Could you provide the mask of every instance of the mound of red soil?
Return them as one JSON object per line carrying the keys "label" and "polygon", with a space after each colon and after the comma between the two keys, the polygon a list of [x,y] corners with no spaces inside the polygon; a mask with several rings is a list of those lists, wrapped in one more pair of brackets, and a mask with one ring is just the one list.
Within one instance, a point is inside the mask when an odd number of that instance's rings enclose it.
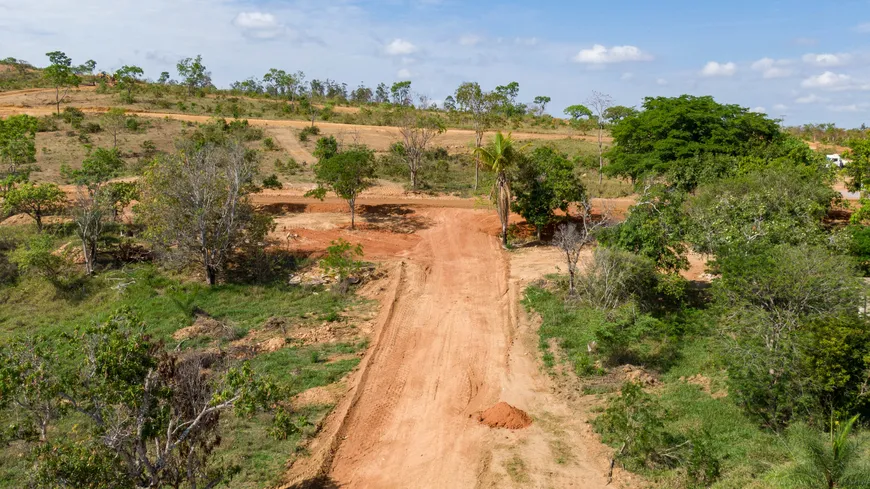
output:
{"label": "mound of red soil", "polygon": [[527,413],[504,402],[499,403],[482,412],[478,413],[477,418],[479,422],[492,428],[518,429],[522,429],[531,425],[532,419]]}

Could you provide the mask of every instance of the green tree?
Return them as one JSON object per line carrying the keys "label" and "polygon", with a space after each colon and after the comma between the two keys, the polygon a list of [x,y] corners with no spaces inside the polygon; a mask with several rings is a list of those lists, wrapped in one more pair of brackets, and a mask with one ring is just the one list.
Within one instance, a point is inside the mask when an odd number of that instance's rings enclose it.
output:
{"label": "green tree", "polygon": [[326,248],[326,254],[320,261],[321,268],[328,273],[334,274],[338,276],[340,282],[344,282],[349,278],[362,269],[364,263],[357,259],[363,257],[363,250],[360,244],[354,246],[342,238],[331,242],[330,246]]}
{"label": "green tree", "polygon": [[870,476],[870,466],[867,462],[865,454],[867,443],[866,439],[852,434],[852,430],[859,416],[855,416],[846,421],[832,424],[829,434],[822,434],[803,424],[797,424],[789,429],[787,439],[793,461],[792,465],[780,470],[776,471],[774,479],[785,487],[798,487],[806,489],[858,489],[866,487]]}
{"label": "green tree", "polygon": [[66,201],[66,197],[64,193],[57,185],[48,183],[42,184],[35,184],[26,182],[13,188],[4,194],[3,209],[5,213],[25,213],[34,219],[37,225],[38,232],[42,233],[43,227],[42,217],[54,214],[62,210]]}
{"label": "green tree", "polygon": [[[72,66],[72,61],[65,53],[58,51],[54,51],[46,54],[51,64],[43,70],[43,75],[56,90],[56,111],[59,116],[60,112],[60,104],[66,97],[70,89],[74,87],[78,87],[81,82],[80,78],[76,74]],[[63,88],[63,95],[60,94]]]}
{"label": "green tree", "polygon": [[138,182],[110,182],[105,187],[101,195],[101,197],[109,208],[111,212],[113,221],[117,221],[118,216],[134,201],[139,199],[141,195]]}
{"label": "green tree", "polygon": [[686,196],[683,192],[660,185],[650,185],[644,189],[636,204],[629,208],[628,216],[624,222],[605,231],[598,238],[605,245],[623,249],[651,259],[663,270],[674,272],[688,268],[688,261],[686,257],[688,250],[685,244],[686,218],[683,208]]}
{"label": "green tree", "polygon": [[779,244],[821,244],[825,239],[823,220],[836,194],[828,185],[816,178],[806,178],[793,169],[767,170],[713,182],[699,187],[695,196],[688,201],[686,211],[692,220],[687,237],[697,251],[722,256],[732,251],[743,252],[750,248],[757,249]]}
{"label": "green tree", "polygon": [[124,99],[125,102],[130,103],[134,102],[133,94],[136,84],[140,82],[140,77],[144,75],[144,71],[141,67],[128,65],[125,65],[116,71],[114,75],[117,85],[120,89],[126,91],[126,96]]}
{"label": "green tree", "polygon": [[25,115],[16,115],[0,120],[0,161],[6,166],[0,173],[0,194],[11,188],[15,184],[27,180],[32,169],[31,164],[36,162],[35,136],[38,126],[38,119]]}
{"label": "green tree", "polygon": [[411,81],[401,81],[393,84],[390,89],[390,93],[392,98],[392,102],[396,105],[405,106],[410,106],[412,102]]}
{"label": "green tree", "polygon": [[[841,367],[849,364],[855,356],[862,358],[868,353],[866,342],[868,327],[866,320],[857,318],[860,299],[860,286],[850,261],[821,247],[777,245],[771,248],[730,254],[716,261],[722,277],[714,282],[713,290],[717,308],[721,312],[722,340],[728,369],[729,393],[748,413],[769,428],[780,429],[798,415],[820,414],[824,417],[844,407],[826,402],[825,397],[848,390],[848,386],[835,387],[830,381]],[[843,357],[849,342],[840,344],[841,352],[836,352],[837,346],[825,345],[824,338],[840,339],[847,335],[842,322],[848,317],[859,349]],[[818,349],[820,354],[807,354]],[[859,363],[854,367],[867,368]],[[861,391],[859,386],[852,393]]]}
{"label": "green tree", "polygon": [[512,200],[510,180],[508,173],[516,164],[521,155],[524,148],[516,148],[510,134],[506,136],[500,130],[494,137],[490,146],[477,148],[476,152],[480,157],[482,163],[492,169],[496,176],[493,192],[502,229],[502,243],[504,247],[508,248],[508,238],[507,231],[510,214],[510,208]]}
{"label": "green tree", "polygon": [[327,190],[331,190],[339,197],[347,201],[351,214],[351,230],[355,229],[355,202],[360,193],[374,184],[375,172],[375,164],[374,153],[369,149],[363,146],[357,146],[320,160],[314,167],[314,172],[319,186],[305,195],[321,199],[325,197]]}
{"label": "green tree", "polygon": [[119,175],[124,167],[124,162],[116,148],[111,149],[97,148],[83,161],[81,169],[72,169],[65,165],[61,167],[61,172],[69,182],[79,186],[79,191],[72,209],[73,219],[76,225],[76,232],[82,243],[82,249],[88,274],[94,273],[97,259],[99,240],[102,234],[105,216],[110,212],[106,201],[102,194],[107,181]]}
{"label": "green tree", "polygon": [[844,171],[846,178],[847,188],[853,192],[861,192],[865,198],[864,192],[866,184],[870,181],[870,140],[864,139],[856,139],[846,142],[850,149],[844,156],[847,159],[851,160],[849,164],[845,166]]}
{"label": "green tree", "polygon": [[533,101],[534,104],[539,107],[539,116],[544,114],[546,111],[546,106],[552,101],[551,97],[547,96],[536,96]]}
{"label": "green tree", "polygon": [[604,111],[604,120],[611,125],[615,124],[629,117],[635,116],[638,112],[636,108],[617,105],[609,107]]}
{"label": "green tree", "polygon": [[312,154],[319,161],[326,161],[339,153],[338,142],[333,135],[328,137],[323,137],[319,138],[315,145],[315,149]]}
{"label": "green tree", "polygon": [[756,154],[779,142],[782,136],[777,122],[740,106],[719,104],[711,97],[684,96],[674,98],[662,97],[646,98],[641,112],[623,119],[612,127],[611,131],[615,144],[607,156],[610,162],[607,168],[607,173],[637,180],[643,176],[666,175],[674,169],[700,158],[712,155],[738,157]]}
{"label": "green tree", "polygon": [[188,95],[193,95],[196,90],[200,90],[211,86],[211,74],[202,62],[202,56],[198,55],[194,58],[186,58],[179,61],[176,66],[177,71],[188,91]]}
{"label": "green tree", "polygon": [[585,193],[583,185],[575,172],[573,163],[552,147],[544,146],[517,160],[517,167],[512,179],[512,187],[515,199],[512,205],[513,209],[530,223],[535,225],[539,241],[543,227],[551,223],[556,209],[567,213],[569,204],[583,200]]}

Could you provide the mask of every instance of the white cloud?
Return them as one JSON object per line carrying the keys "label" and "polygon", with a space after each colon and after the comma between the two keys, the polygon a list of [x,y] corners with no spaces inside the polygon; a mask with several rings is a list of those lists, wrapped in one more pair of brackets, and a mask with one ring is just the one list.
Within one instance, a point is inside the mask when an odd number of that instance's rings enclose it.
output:
{"label": "white cloud", "polygon": [[750,113],[751,112],[762,114],[766,114],[767,112],[766,108],[761,106],[760,106],[750,109]]}
{"label": "white cloud", "polygon": [[257,29],[263,29],[274,28],[278,26],[278,23],[275,17],[271,13],[253,12],[240,12],[234,20],[234,24],[242,28]]}
{"label": "white cloud", "polygon": [[459,44],[463,46],[475,46],[483,40],[479,36],[473,35],[466,35],[459,38]]}
{"label": "white cloud", "polygon": [[418,49],[415,45],[408,41],[401,39],[397,38],[385,46],[385,50],[386,54],[393,56],[400,55],[407,55],[415,53]]}
{"label": "white cloud", "polygon": [[635,74],[630,72],[626,72],[621,75],[620,79],[624,81],[628,81],[633,79],[635,75],[633,75]]}
{"label": "white cloud", "polygon": [[803,56],[802,60],[806,63],[822,67],[831,67],[842,66],[848,63],[851,59],[851,55],[843,53],[838,54],[828,53],[818,54],[810,53]]}
{"label": "white cloud", "polygon": [[709,61],[700,72],[701,76],[710,77],[724,77],[733,76],[737,70],[736,64],[732,62],[722,63],[711,61]]}
{"label": "white cloud", "polygon": [[233,21],[234,25],[242,29],[245,35],[260,39],[271,39],[279,36],[288,31],[285,27],[279,23],[276,17],[272,13],[255,12],[242,12],[237,15]]}
{"label": "white cloud", "polygon": [[844,74],[840,74],[829,71],[827,71],[822,74],[816,76],[812,76],[804,80],[800,85],[805,88],[816,88],[833,91],[856,90],[869,90],[870,86],[857,84],[851,76]]}
{"label": "white cloud", "polygon": [[403,79],[407,79],[412,77],[413,75],[411,71],[407,69],[403,68],[398,71],[396,76],[399,78]]}
{"label": "white cloud", "polygon": [[865,110],[860,105],[856,104],[849,104],[845,105],[840,105],[828,106],[828,109],[834,112],[848,112],[852,113],[857,112],[861,112]]}
{"label": "white cloud", "polygon": [[653,57],[634,46],[627,45],[621,46],[614,46],[609,48],[599,44],[595,44],[592,48],[581,50],[573,59],[576,63],[593,64],[605,64],[640,61],[651,61]]}
{"label": "white cloud", "polygon": [[795,103],[800,104],[810,104],[827,101],[825,99],[814,94],[803,96],[795,99]]}
{"label": "white cloud", "polygon": [[514,40],[514,44],[525,46],[536,46],[539,42],[539,41],[536,37],[526,38],[521,38],[519,37]]}
{"label": "white cloud", "polygon": [[781,104],[777,104],[773,106],[773,109],[777,111],[783,111],[788,110],[789,107],[787,105]]}
{"label": "white cloud", "polygon": [[866,22],[868,23],[863,23],[856,26],[854,29],[859,32],[866,33],[870,33],[870,22]]}
{"label": "white cloud", "polygon": [[669,83],[666,79],[662,78],[658,78],[656,81],[656,84],[660,86],[667,86]]}
{"label": "white cloud", "polygon": [[763,78],[768,79],[780,78],[787,77],[793,74],[793,71],[788,67],[791,63],[787,60],[777,60],[770,58],[763,58],[751,64],[752,69],[762,73]]}

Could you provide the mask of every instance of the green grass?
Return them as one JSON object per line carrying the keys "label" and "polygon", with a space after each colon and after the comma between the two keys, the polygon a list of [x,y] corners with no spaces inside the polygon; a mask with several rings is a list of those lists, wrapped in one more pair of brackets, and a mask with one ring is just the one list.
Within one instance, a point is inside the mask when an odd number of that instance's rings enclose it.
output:
{"label": "green grass", "polygon": [[[709,379],[712,393],[726,392],[725,373],[718,360],[715,328],[707,324],[708,316],[701,314],[689,314],[679,320],[694,323],[681,326],[687,333],[681,340],[679,352],[660,375],[661,386],[653,391],[666,410],[665,431],[690,437],[706,432],[712,441],[714,455],[720,460],[722,475],[712,487],[719,488],[772,487],[765,481],[770,469],[788,462],[788,454],[784,444],[776,435],[762,430],[750,419],[727,396],[715,398],[698,386],[680,380],[700,374]],[[588,308],[567,306],[563,294],[540,286],[530,286],[525,293],[523,305],[541,315],[540,343],[545,363],[552,367],[558,357],[580,375],[584,373],[577,361],[586,355],[586,344],[595,339],[594,330],[606,318],[605,313]],[[685,476],[681,468],[658,471],[645,471],[643,475],[647,477],[654,487],[685,488]],[[608,395],[617,387],[591,383],[587,393]],[[551,352],[549,345],[555,341],[560,351]]]}
{"label": "green grass", "polygon": [[[206,314],[229,325],[240,338],[272,317],[282,318],[294,329],[318,326],[329,320],[346,321],[344,311],[361,303],[352,295],[338,295],[322,288],[308,288],[281,284],[263,285],[226,284],[210,288],[147,264],[105,270],[85,282],[85,293],[73,299],[58,293],[51,284],[37,277],[22,277],[16,285],[0,286],[0,344],[15,338],[40,334],[52,339],[81,326],[102,321],[120,308],[129,308],[139,316],[150,334],[164,341],[170,350],[178,346],[172,335],[176,330],[193,324],[193,311]],[[258,415],[251,419],[238,418],[231,413],[225,414],[221,445],[216,453],[218,459],[240,466],[240,472],[226,487],[249,489],[273,486],[279,482],[288,460],[297,455],[300,441],[313,435],[318,422],[333,406],[315,406],[302,408],[296,414],[309,420],[302,432],[282,441],[268,436],[271,420],[268,415]],[[347,325],[348,336],[342,342],[307,345],[291,344],[280,350],[255,356],[250,362],[255,371],[273,378],[293,396],[310,388],[329,385],[340,380],[358,365],[360,352],[367,347],[365,339],[355,337],[352,325]],[[30,467],[26,454],[30,450],[26,444],[14,443],[0,448],[0,488],[26,487]],[[213,348],[216,342],[227,343],[229,339],[199,337],[182,342],[183,350]],[[59,421],[49,436],[70,436],[73,424],[88,424],[70,416]],[[30,232],[24,226],[0,228],[0,238],[25,239]],[[80,353],[58,341],[57,351],[74,365]],[[70,238],[58,237],[58,245]]]}

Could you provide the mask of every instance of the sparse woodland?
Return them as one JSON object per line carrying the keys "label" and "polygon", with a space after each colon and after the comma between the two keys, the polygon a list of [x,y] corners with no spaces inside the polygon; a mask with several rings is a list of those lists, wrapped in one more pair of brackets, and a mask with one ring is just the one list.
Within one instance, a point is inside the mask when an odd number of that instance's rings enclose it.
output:
{"label": "sparse woodland", "polygon": [[[103,74],[92,60],[78,66],[62,52],[51,52],[45,68],[12,57],[0,61],[0,92],[44,87],[51,114],[0,118],[0,487],[185,488],[276,486],[289,460],[305,456],[305,447],[338,399],[301,403],[298,396],[315,387],[327,391],[358,366],[370,339],[357,327],[375,314],[373,302],[356,296],[357,287],[373,269],[355,235],[381,224],[362,200],[389,184],[405,195],[470,201],[497,216],[498,238],[506,253],[540,244],[557,250],[559,273],[534,282],[522,293],[525,308],[540,318],[540,363],[559,382],[602,401],[593,423],[603,442],[613,446],[613,465],[638,473],[656,487],[865,487],[870,477],[870,325],[866,313],[870,250],[870,203],[863,194],[870,179],[870,145],[865,128],[844,130],[827,124],[786,128],[767,116],[705,97],[650,97],[639,107],[623,107],[600,92],[556,118],[546,113],[547,95],[522,104],[516,81],[487,91],[475,83],[464,83],[439,106],[413,93],[411,81],[354,87],[279,69],[218,89],[201,56],[179,60],[176,73],[149,77],[136,65]],[[294,198],[337,199],[348,216],[348,238],[308,246],[281,221],[293,208],[279,209],[281,192]],[[849,166],[838,170],[806,142],[848,147]],[[358,135],[352,125],[394,126],[394,138],[386,143]],[[109,110],[95,114],[76,105],[79,97],[94,97]],[[303,127],[259,126],[257,119],[305,122]],[[208,117],[196,122],[146,116],[151,113]],[[444,145],[441,138],[465,128],[462,144]],[[840,183],[862,198],[848,203],[834,187]],[[307,284],[299,277],[313,268],[325,279]],[[632,199],[626,211],[610,208],[615,198]]]}

